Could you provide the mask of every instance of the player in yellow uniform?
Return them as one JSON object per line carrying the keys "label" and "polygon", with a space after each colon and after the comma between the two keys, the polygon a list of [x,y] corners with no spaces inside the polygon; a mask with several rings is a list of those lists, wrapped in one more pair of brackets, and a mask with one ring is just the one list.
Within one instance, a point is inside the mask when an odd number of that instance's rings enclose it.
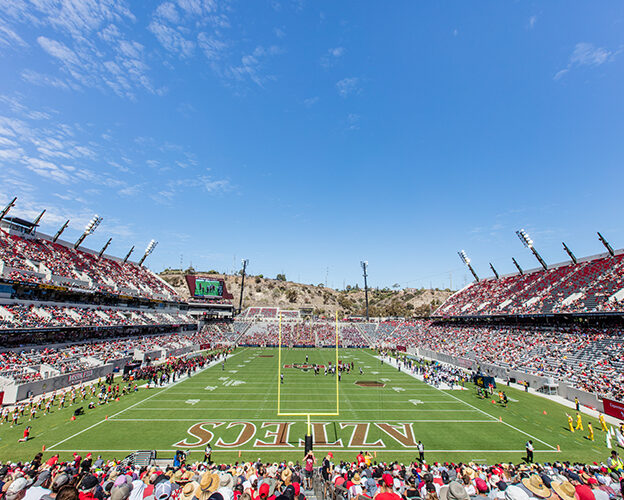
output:
{"label": "player in yellow uniform", "polygon": [[594,441],[594,431],[591,422],[588,422],[588,438],[592,441]]}
{"label": "player in yellow uniform", "polygon": [[582,418],[580,414],[581,413],[577,413],[576,418],[576,430],[580,430],[583,431],[583,427]]}
{"label": "player in yellow uniform", "polygon": [[568,424],[570,432],[573,433],[575,432],[573,422],[573,418],[571,415],[567,414]]}
{"label": "player in yellow uniform", "polygon": [[603,414],[600,414],[599,417],[599,421],[601,425],[602,429],[602,431],[607,432],[608,430],[606,423],[605,418]]}

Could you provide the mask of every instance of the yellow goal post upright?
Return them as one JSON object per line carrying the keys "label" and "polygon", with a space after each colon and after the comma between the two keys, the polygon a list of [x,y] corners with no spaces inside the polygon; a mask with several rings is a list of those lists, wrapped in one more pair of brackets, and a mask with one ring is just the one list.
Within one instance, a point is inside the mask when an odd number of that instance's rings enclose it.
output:
{"label": "yellow goal post upright", "polygon": [[338,350],[339,346],[338,319],[337,310],[335,316],[335,361],[336,403],[336,412],[281,412],[281,378],[283,366],[281,353],[282,349],[282,314],[280,310],[279,317],[278,340],[278,362],[277,385],[278,398],[277,399],[277,416],[307,416],[307,423],[306,444],[311,437],[311,416],[339,416],[339,388],[338,363],[339,359]]}

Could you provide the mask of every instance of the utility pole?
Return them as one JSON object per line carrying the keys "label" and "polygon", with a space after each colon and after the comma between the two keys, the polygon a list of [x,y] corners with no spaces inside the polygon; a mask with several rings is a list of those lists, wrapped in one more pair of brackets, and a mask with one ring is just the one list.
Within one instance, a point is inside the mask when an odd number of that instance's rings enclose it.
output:
{"label": "utility pole", "polygon": [[248,259],[242,259],[241,261],[243,266],[242,271],[242,279],[240,296],[239,303],[239,314],[240,314],[242,310],[242,306],[244,287],[245,275],[246,271],[246,267],[249,261]]}
{"label": "utility pole", "polygon": [[369,306],[368,297],[367,276],[367,270],[368,262],[366,261],[361,261],[361,265],[363,272],[364,281],[365,293],[366,317],[366,320],[369,321]]}

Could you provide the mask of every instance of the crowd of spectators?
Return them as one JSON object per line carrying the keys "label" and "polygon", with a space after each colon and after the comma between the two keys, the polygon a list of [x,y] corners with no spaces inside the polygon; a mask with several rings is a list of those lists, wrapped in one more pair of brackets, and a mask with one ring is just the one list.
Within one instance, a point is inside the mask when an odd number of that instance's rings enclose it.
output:
{"label": "crowd of spectators", "polygon": [[57,348],[48,347],[41,349],[35,349],[7,351],[0,353],[0,376],[21,383],[41,379],[43,373],[60,374],[83,370],[92,367],[133,356],[136,350],[147,353],[166,349],[171,350],[198,345],[212,343],[212,335],[205,332],[192,332],[187,334],[176,334],[134,337],[122,339],[111,339],[104,341],[65,345]]}
{"label": "crowd of spectators", "polygon": [[[6,278],[35,283],[50,283],[54,284],[65,283],[74,288],[81,288],[90,290],[148,298],[164,299],[172,301],[180,301],[179,296],[173,288],[146,268],[131,262],[124,262],[105,257],[99,258],[92,253],[35,237],[24,237],[8,233],[0,228],[0,260],[10,269],[4,272]],[[55,281],[54,276],[62,279]]]}
{"label": "crowd of spectators", "polygon": [[154,310],[138,309],[118,309],[98,307],[91,307],[42,305],[38,303],[24,304],[20,303],[0,305],[0,329],[63,327],[124,326],[135,325],[166,325],[189,324],[194,322],[191,316],[187,313],[178,311],[162,312]]}
{"label": "crowd of spectators", "polygon": [[351,461],[336,461],[330,451],[320,462],[312,454],[306,455],[303,465],[284,460],[276,462],[239,462],[227,464],[212,463],[212,452],[207,452],[202,462],[192,462],[179,453],[170,467],[128,465],[117,460],[107,460],[89,453],[83,458],[78,452],[62,460],[58,453],[45,456],[42,451],[29,462],[11,462],[0,468],[0,482],[3,500],[170,500],[305,500],[307,496],[324,499],[369,500],[531,500],[536,499],[577,500],[614,500],[622,497],[624,492],[623,469],[616,451],[603,463],[575,464],[559,461],[541,464],[526,464],[500,463],[489,465],[481,463],[428,463],[421,461],[379,463],[368,453],[360,453]]}
{"label": "crowd of spectators", "polygon": [[560,313],[567,312],[596,312],[605,311],[620,312],[624,311],[624,302],[616,297],[616,293],[624,289],[624,254],[619,254],[556,267],[498,278],[489,278],[471,284],[448,299],[433,315],[441,317]]}
{"label": "crowd of spectators", "polygon": [[[313,321],[281,322],[281,344],[288,346],[306,346],[313,347],[334,346],[336,337],[336,324],[332,321],[319,320]],[[274,346],[279,344],[280,324],[274,321],[256,321],[248,328],[238,342],[243,345],[251,345]],[[370,343],[355,324],[340,322],[338,326],[338,333],[339,345],[344,347],[348,346],[357,347],[369,346]]]}

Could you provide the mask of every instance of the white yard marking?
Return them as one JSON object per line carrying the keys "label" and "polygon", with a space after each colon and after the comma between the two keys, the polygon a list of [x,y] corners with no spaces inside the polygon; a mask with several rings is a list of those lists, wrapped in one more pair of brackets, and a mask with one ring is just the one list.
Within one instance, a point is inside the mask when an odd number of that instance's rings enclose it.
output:
{"label": "white yard marking", "polygon": [[236,373],[239,371],[237,370],[229,370],[229,373]]}
{"label": "white yard marking", "polygon": [[392,389],[397,392],[402,392],[406,390],[402,387],[393,387]]}
{"label": "white yard marking", "polygon": [[376,375],[380,373],[381,372],[375,371],[371,371],[371,375],[372,374]]}
{"label": "white yard marking", "polygon": [[410,399],[409,402],[410,402],[414,405],[422,404],[423,402],[423,401],[415,399]]}
{"label": "white yard marking", "polygon": [[[150,399],[167,391],[181,382],[189,380],[189,378],[181,378],[163,389],[125,408],[114,414],[108,419],[104,419],[82,430],[77,432],[66,438],[56,443],[48,448],[50,450],[97,426],[105,422],[110,422],[115,417],[139,405]],[[200,373],[218,364],[220,362],[215,360],[197,373]],[[232,355],[234,356],[247,351],[248,347]]]}
{"label": "white yard marking", "polygon": [[[499,421],[499,419],[492,415],[453,395],[438,388],[434,386],[435,389],[441,393],[458,401],[469,407],[473,410],[483,414],[491,418],[496,421]],[[557,452],[555,447],[536,437],[502,420],[501,423],[515,430],[520,433],[533,439],[545,445],[551,449],[547,451],[552,451]],[[415,378],[417,378],[414,375],[408,372],[403,372],[405,373]],[[450,410],[453,411],[464,411],[462,410]],[[480,451],[476,450],[473,452],[477,453]],[[370,356],[375,357],[371,353]],[[421,411],[427,411],[425,410],[418,410]],[[439,411],[445,411],[443,410],[436,410]]]}
{"label": "white yard marking", "polygon": [[198,399],[188,399],[184,403],[194,405],[200,402],[200,400]]}
{"label": "white yard marking", "polygon": [[207,386],[206,385],[205,390],[210,391],[214,391],[217,387],[218,386]]}

